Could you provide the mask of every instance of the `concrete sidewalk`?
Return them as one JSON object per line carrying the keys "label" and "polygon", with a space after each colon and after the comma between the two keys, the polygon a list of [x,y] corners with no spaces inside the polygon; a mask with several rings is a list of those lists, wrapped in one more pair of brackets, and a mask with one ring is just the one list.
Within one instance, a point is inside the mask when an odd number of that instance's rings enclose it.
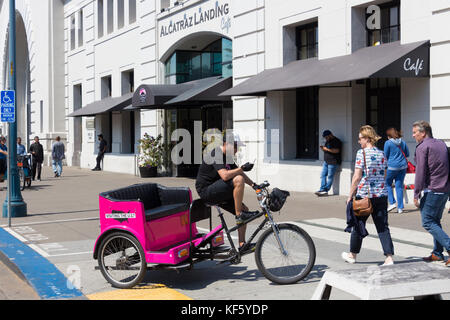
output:
{"label": "concrete sidewalk", "polygon": [[[144,179],[130,175],[105,172],[91,172],[90,170],[65,167],[62,178],[54,178],[50,168],[44,167],[43,182],[33,182],[32,187],[21,192],[28,208],[28,217],[13,219],[13,225],[36,223],[48,220],[54,220],[87,219],[98,218],[98,193],[138,183],[157,183],[170,187],[186,186],[192,190],[194,198],[198,197],[195,188],[195,180],[183,178],[168,178],[164,177]],[[346,197],[340,196],[332,196],[321,198],[309,193],[292,192],[283,210],[275,215],[279,220],[290,221],[298,221],[333,218],[346,219]],[[405,214],[389,213],[389,226],[425,232],[421,225],[420,213],[412,204],[407,204]],[[251,209],[257,209],[258,206],[254,192],[251,188],[247,186],[244,201]],[[442,222],[444,229],[448,228],[450,220],[450,215],[445,213]],[[0,201],[4,202],[6,195],[6,190],[0,192]],[[7,218],[0,218],[0,225],[6,226]],[[281,186],[272,186],[273,187],[284,188]]]}
{"label": "concrete sidewalk", "polygon": [[39,296],[27,281],[18,268],[5,256],[0,252],[0,300],[40,300]]}

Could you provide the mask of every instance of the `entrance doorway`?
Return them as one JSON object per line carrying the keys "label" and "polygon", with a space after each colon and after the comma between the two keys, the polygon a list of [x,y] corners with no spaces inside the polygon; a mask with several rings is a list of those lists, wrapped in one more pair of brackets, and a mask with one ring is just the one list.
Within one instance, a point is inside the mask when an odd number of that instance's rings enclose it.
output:
{"label": "entrance doorway", "polygon": [[367,113],[367,123],[373,127],[382,138],[378,143],[378,147],[382,149],[384,148],[384,144],[387,140],[386,131],[389,127],[395,127],[399,130],[401,130],[401,79],[395,78],[381,78],[377,79],[371,79],[367,81]]}
{"label": "entrance doorway", "polygon": [[[191,133],[191,164],[181,164],[176,167],[176,177],[196,178],[200,165],[194,163],[194,126],[195,122],[202,122],[202,133],[210,129],[216,129],[220,131],[232,129],[233,120],[232,105],[231,101],[223,103],[210,105],[204,105],[200,107],[180,108],[166,111],[166,117],[167,129],[166,136],[169,140],[174,130],[179,129],[185,129]],[[179,142],[170,142],[171,149]],[[183,156],[182,152],[179,156]]]}

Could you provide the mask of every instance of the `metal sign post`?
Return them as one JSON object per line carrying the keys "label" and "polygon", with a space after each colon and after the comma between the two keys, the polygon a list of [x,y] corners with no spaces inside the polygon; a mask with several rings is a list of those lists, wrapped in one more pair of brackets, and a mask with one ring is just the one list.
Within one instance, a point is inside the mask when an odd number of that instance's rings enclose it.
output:
{"label": "metal sign post", "polygon": [[[9,164],[7,167],[7,173],[8,181],[7,179],[8,185],[8,227],[11,228],[11,215],[12,217],[11,210],[11,195],[12,197],[11,188],[11,183],[12,179],[10,178],[11,176],[11,172]],[[8,165],[10,162],[10,154],[8,151],[7,161]],[[9,138],[8,140],[8,150],[10,150],[10,146],[11,142]],[[10,123],[9,125],[8,123],[8,131],[9,129]]]}
{"label": "metal sign post", "polygon": [[[9,133],[11,124],[15,122],[16,114],[15,110],[16,106],[15,91],[7,90],[9,91],[0,91],[0,100],[1,122],[8,123],[8,131]],[[8,150],[7,161],[7,179],[8,201],[7,203],[8,227],[11,227],[11,219],[12,215],[11,210],[11,199],[12,195],[11,188],[12,184],[11,183],[12,179],[10,162],[11,164],[11,149],[12,151],[11,139],[8,139],[7,146]]]}
{"label": "metal sign post", "polygon": [[9,0],[9,63],[10,67],[9,84],[10,91],[7,93],[2,92],[2,114],[2,118],[9,123],[8,130],[8,155],[9,161],[7,165],[8,169],[8,182],[9,190],[8,201],[3,202],[2,212],[2,216],[6,218],[9,214],[13,218],[27,216],[27,206],[22,197],[20,189],[20,181],[17,163],[17,126],[16,119],[17,107],[15,103],[15,94],[10,94],[16,90],[16,74],[17,70],[16,61],[16,7],[15,0]]}

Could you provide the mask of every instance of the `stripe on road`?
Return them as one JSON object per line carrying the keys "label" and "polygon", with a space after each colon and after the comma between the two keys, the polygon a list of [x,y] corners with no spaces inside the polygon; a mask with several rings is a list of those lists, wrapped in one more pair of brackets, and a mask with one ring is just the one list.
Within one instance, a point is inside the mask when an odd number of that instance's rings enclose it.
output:
{"label": "stripe on road", "polygon": [[5,230],[0,227],[0,249],[21,271],[38,294],[43,299],[70,299],[83,297],[83,295],[78,289],[74,288],[69,281],[57,268],[41,255],[30,247]]}
{"label": "stripe on road", "polygon": [[138,287],[131,289],[123,289],[89,295],[86,297],[91,300],[194,300],[187,296],[173,289],[171,289],[161,284],[156,284],[154,285],[149,285]]}
{"label": "stripe on road", "polygon": [[[289,222],[287,223],[292,223],[304,229],[311,237],[347,245],[350,245],[350,233],[345,233],[342,227],[342,231],[338,231],[333,228],[322,226],[313,225],[309,223]],[[396,241],[393,241],[394,247],[395,255],[407,258],[421,258],[430,254],[430,249]],[[369,237],[364,238],[362,249],[367,249],[375,251],[381,251],[382,249],[378,237],[367,236]]]}

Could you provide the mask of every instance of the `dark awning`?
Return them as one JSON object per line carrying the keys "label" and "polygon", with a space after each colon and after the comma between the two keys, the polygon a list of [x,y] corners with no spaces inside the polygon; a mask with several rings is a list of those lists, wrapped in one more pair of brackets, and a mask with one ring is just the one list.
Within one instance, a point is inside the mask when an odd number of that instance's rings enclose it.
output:
{"label": "dark awning", "polygon": [[225,96],[263,96],[269,91],[275,91],[290,90],[298,88],[330,84],[370,78],[390,78],[429,77],[429,51],[430,45],[429,41],[425,41],[401,45],[399,41],[392,43],[361,49],[349,55],[320,60],[316,59],[301,60],[292,62],[281,68],[271,69],[265,71],[222,93]]}
{"label": "dark awning", "polygon": [[194,83],[192,88],[165,103],[165,105],[176,105],[183,104],[189,102],[195,102],[206,101],[210,102],[215,101],[228,101],[231,99],[229,97],[219,96],[219,94],[232,87],[232,77],[222,78],[223,77],[214,78],[210,78],[199,80]]}
{"label": "dark awning", "polygon": [[129,93],[119,97],[109,97],[95,102],[87,105],[84,107],[68,115],[68,117],[74,117],[93,116],[107,112],[120,111],[132,105],[132,101],[133,93]]}
{"label": "dark awning", "polygon": [[180,84],[166,85],[141,85],[134,94],[132,104],[132,108],[127,108],[124,110],[149,109],[167,109],[190,105],[205,102],[213,102],[230,101],[229,97],[218,96],[220,93],[232,87],[232,78],[211,77]]}

